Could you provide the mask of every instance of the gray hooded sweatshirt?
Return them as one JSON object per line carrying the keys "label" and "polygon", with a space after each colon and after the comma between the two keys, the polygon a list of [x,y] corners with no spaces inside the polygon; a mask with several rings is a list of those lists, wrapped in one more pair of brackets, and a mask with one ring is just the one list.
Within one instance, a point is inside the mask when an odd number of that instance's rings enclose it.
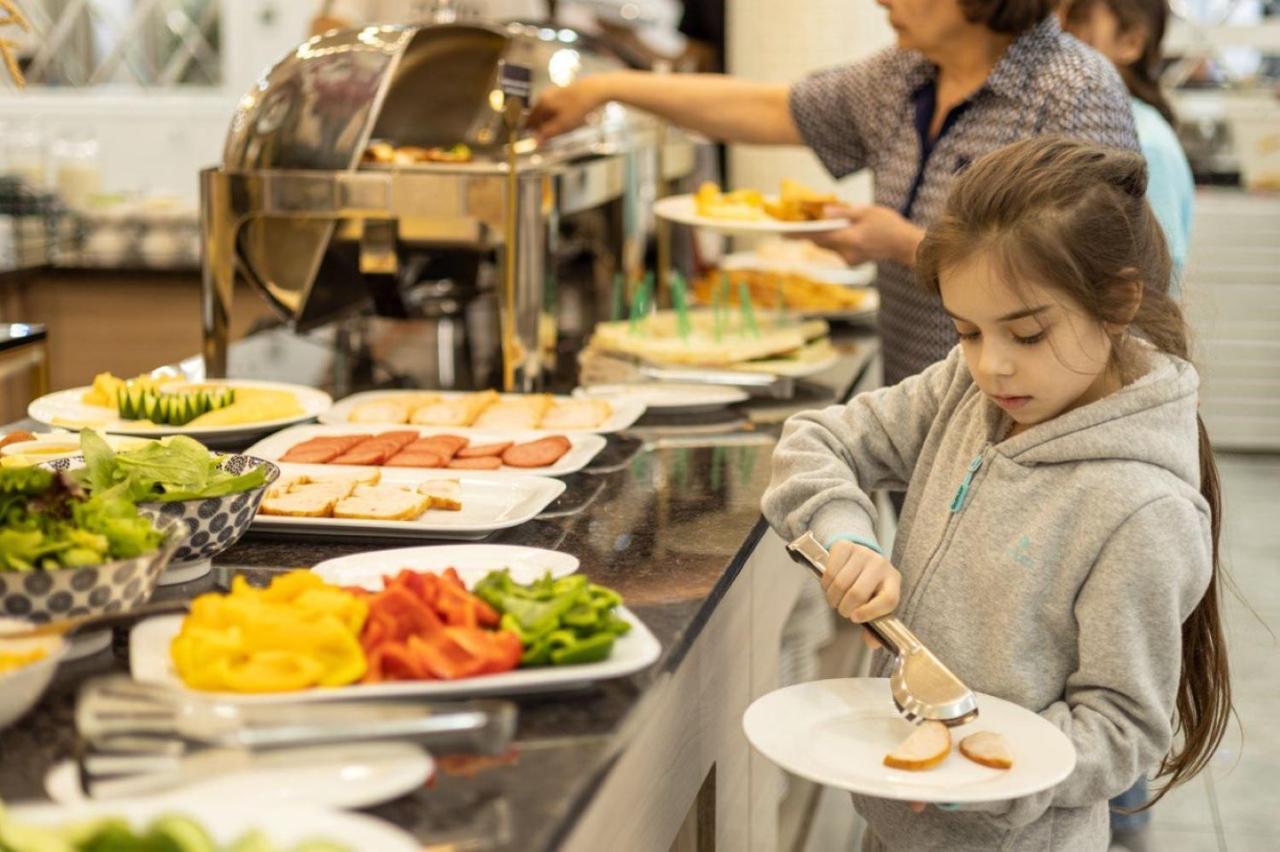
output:
{"label": "gray hooded sweatshirt", "polygon": [[[788,541],[810,530],[825,544],[843,534],[875,542],[872,489],[908,489],[891,560],[904,580],[897,615],[970,687],[1032,709],[1065,732],[1077,750],[1077,767],[1063,783],[1035,796],[973,808],[912,814],[904,803],[859,796],[853,799],[870,826],[869,850],[1105,850],[1108,843],[1108,799],[1126,790],[1169,751],[1180,666],[1181,626],[1202,597],[1211,575],[1210,512],[1200,492],[1196,414],[1198,377],[1190,363],[1152,351],[1146,374],[1118,392],[1005,439],[1011,420],[974,385],[957,346],[946,360],[895,386],[860,395],[848,404],[796,415],[789,420],[774,454],[772,482],[761,503],[768,522]],[[889,660],[879,652],[872,673],[887,677]]]}

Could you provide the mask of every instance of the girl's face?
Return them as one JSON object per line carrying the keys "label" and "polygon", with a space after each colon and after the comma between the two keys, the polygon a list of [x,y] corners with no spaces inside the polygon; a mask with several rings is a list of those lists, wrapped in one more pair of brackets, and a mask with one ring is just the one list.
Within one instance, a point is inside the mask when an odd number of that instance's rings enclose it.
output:
{"label": "girl's face", "polygon": [[931,57],[940,45],[944,45],[972,26],[964,17],[957,0],[876,0],[888,13],[889,22],[896,34],[898,47],[910,50],[917,50]]}
{"label": "girl's face", "polygon": [[1142,26],[1123,28],[1119,19],[1104,0],[1084,0],[1083,4],[1067,4],[1059,11],[1064,28],[1078,39],[1091,46],[1118,67],[1127,67],[1142,59],[1146,41],[1146,29]]}
{"label": "girl's face", "polygon": [[1015,420],[1014,434],[1117,391],[1121,382],[1111,366],[1112,343],[1105,326],[1085,312],[1084,308],[1064,293],[1033,281],[1018,281],[1015,288],[999,265],[992,264],[987,254],[980,251],[940,274],[940,290],[943,307],[954,321],[968,369],[981,391]]}

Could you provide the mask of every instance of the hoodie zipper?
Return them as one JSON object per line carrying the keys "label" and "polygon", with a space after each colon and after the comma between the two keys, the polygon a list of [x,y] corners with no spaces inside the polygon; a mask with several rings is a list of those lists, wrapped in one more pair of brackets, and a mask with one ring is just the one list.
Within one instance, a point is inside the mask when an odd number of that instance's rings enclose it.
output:
{"label": "hoodie zipper", "polygon": [[949,546],[958,525],[959,515],[967,503],[970,495],[974,488],[974,480],[985,462],[985,458],[992,445],[988,442],[970,462],[950,506],[950,517],[938,542],[926,563],[926,567],[921,579],[900,611],[900,618],[907,619],[913,616],[919,604],[923,599],[938,567]]}
{"label": "hoodie zipper", "polygon": [[956,493],[950,506],[950,513],[955,514],[962,510],[967,499],[975,475],[981,467],[984,461],[986,446],[970,463],[965,475]]}

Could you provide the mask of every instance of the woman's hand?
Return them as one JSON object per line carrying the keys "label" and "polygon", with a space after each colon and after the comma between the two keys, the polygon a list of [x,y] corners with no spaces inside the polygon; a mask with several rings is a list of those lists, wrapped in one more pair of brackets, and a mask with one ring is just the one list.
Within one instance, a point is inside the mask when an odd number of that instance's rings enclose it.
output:
{"label": "woman's hand", "polygon": [[541,142],[582,126],[590,113],[609,99],[600,89],[599,78],[587,78],[563,87],[548,87],[533,106],[528,118],[528,126]]}
{"label": "woman's hand", "polygon": [[818,245],[838,253],[851,265],[872,261],[890,260],[913,267],[917,248],[926,231],[907,220],[896,211],[880,205],[849,205],[837,204],[826,206],[825,215],[830,218],[848,218],[852,224],[839,230],[805,236]]}
{"label": "woman's hand", "polygon": [[830,548],[824,572],[820,580],[829,603],[841,616],[859,624],[893,612],[899,601],[901,573],[883,556],[871,549],[848,541],[838,541]]}

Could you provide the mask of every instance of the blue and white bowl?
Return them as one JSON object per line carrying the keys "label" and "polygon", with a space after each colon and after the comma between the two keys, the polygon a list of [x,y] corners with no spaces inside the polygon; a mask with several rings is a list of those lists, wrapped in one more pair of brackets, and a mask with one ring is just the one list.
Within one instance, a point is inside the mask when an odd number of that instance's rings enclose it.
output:
{"label": "blue and white bowl", "polygon": [[[138,504],[139,511],[156,519],[157,524],[170,519],[185,526],[186,538],[174,554],[167,570],[159,577],[159,585],[171,585],[188,582],[203,576],[210,570],[210,560],[236,543],[248,529],[267,490],[280,475],[280,469],[269,461],[246,455],[230,455],[223,458],[218,467],[236,476],[262,465],[267,469],[265,482],[258,488],[224,496],[172,502],[142,502]],[[47,463],[48,467],[59,470],[77,469],[83,465],[83,456],[53,460]]]}

